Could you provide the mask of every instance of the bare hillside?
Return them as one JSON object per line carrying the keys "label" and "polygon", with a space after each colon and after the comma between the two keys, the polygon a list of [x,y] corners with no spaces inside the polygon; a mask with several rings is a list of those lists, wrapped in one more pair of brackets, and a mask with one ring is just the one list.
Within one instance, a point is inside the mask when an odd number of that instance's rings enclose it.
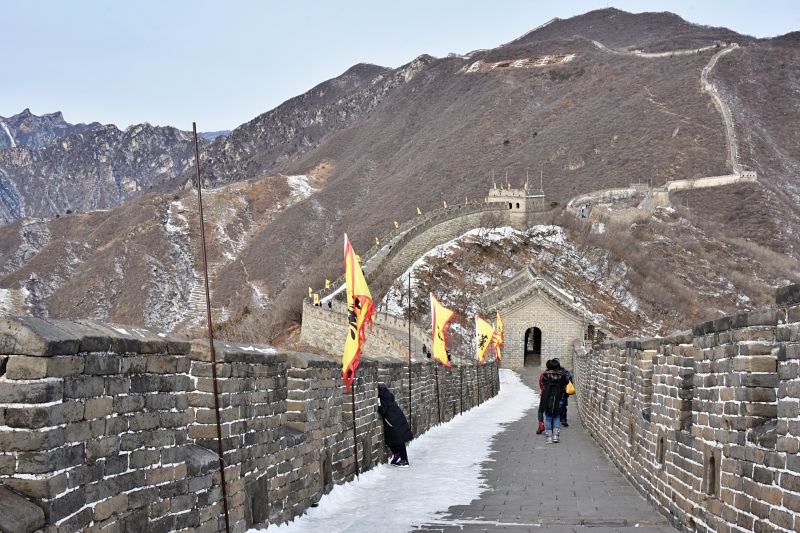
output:
{"label": "bare hillside", "polygon": [[[723,29],[694,25],[668,13],[631,14],[607,8],[567,20],[556,20],[498,48],[443,58],[422,56],[397,69],[362,64],[263,114],[207,146],[201,155],[201,173],[208,192],[209,255],[215,320],[223,321],[261,314],[274,329],[299,320],[300,302],[308,290],[342,274],[342,236],[346,231],[357,250],[365,250],[399,223],[443,205],[483,200],[493,181],[544,188],[551,223],[565,229],[565,239],[594,258],[596,274],[583,276],[556,260],[560,281],[582,293],[615,332],[664,332],[688,327],[696,320],[767,305],[775,288],[797,279],[800,179],[797,94],[800,48],[796,34],[761,41]],[[17,295],[8,301],[34,315],[76,318],[84,317],[177,329],[197,326],[200,261],[191,167],[184,158],[178,172],[151,182],[154,191],[111,211],[20,221],[0,229],[0,287]],[[563,208],[576,195],[637,183],[658,187],[679,180],[730,174],[734,169],[722,110],[711,94],[718,94],[730,110],[740,166],[758,173],[758,182],[672,193],[670,207],[636,224],[607,220],[584,226]],[[640,316],[621,314],[624,298],[636,301]],[[710,89],[702,87],[701,74],[723,50],[709,76]],[[615,275],[623,285],[603,290]],[[484,263],[497,259],[485,250]]]}

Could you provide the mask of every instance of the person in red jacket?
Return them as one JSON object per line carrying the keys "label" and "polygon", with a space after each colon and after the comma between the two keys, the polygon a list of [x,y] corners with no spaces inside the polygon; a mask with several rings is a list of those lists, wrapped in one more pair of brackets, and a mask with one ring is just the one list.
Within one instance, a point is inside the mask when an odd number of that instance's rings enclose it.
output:
{"label": "person in red jacket", "polygon": [[[537,414],[538,423],[538,427],[536,432],[537,436],[545,431],[544,416],[541,401],[540,403]],[[543,392],[543,384],[542,380],[545,373],[541,373],[538,381],[540,389],[540,399]]]}

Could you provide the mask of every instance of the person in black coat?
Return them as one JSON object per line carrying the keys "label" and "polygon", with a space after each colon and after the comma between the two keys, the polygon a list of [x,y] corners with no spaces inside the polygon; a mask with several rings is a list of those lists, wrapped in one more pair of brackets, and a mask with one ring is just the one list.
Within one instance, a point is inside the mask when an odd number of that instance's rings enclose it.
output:
{"label": "person in black coat", "polygon": [[560,415],[563,399],[567,385],[569,381],[567,375],[560,367],[558,362],[553,360],[548,360],[546,364],[546,371],[542,374],[541,381],[543,387],[540,399],[540,408],[544,414],[545,430],[547,443],[555,443],[559,442],[560,423]]}
{"label": "person in black coat", "polygon": [[378,394],[379,402],[378,413],[383,417],[385,442],[394,455],[391,461],[392,465],[406,469],[409,465],[406,447],[406,443],[412,440],[414,436],[403,412],[395,400],[394,394],[382,383],[378,383]]}

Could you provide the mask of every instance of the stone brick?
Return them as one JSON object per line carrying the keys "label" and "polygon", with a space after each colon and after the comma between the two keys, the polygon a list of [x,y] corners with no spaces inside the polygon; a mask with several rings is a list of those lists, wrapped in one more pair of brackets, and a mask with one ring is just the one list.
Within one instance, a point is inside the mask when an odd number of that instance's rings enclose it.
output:
{"label": "stone brick", "polygon": [[147,358],[147,373],[168,374],[172,374],[177,373],[177,369],[179,358],[165,355],[155,355]]}
{"label": "stone brick", "polygon": [[76,355],[72,356],[55,356],[47,358],[47,377],[60,377],[75,376],[83,374],[84,368],[84,358],[80,355]]}
{"label": "stone brick", "polygon": [[74,402],[68,402],[45,407],[6,408],[6,424],[11,427],[38,429],[44,427],[62,425],[82,419],[84,407],[82,403]]}
{"label": "stone brick", "polygon": [[47,477],[27,477],[23,478],[17,477],[9,478],[3,480],[4,485],[13,490],[32,498],[41,499],[53,499],[64,493],[68,487],[68,477],[66,473],[61,473]]}
{"label": "stone brick", "polygon": [[44,511],[38,506],[0,486],[0,514],[3,518],[3,530],[12,532],[17,531],[35,531],[44,527],[46,523]]}
{"label": "stone brick", "polygon": [[86,420],[90,420],[98,418],[103,418],[109,416],[113,411],[113,398],[109,397],[105,397],[101,398],[93,398],[85,400],[84,417]]}
{"label": "stone brick", "polygon": [[774,357],[763,357],[753,356],[751,357],[739,357],[734,360],[733,367],[733,371],[746,372],[777,372],[777,359]]}
{"label": "stone brick", "polygon": [[6,378],[16,380],[31,380],[43,378],[47,376],[48,358],[19,355],[9,355],[6,366]]}
{"label": "stone brick", "polygon": [[120,514],[128,508],[128,494],[118,494],[96,504],[94,508],[94,516],[95,520],[100,521],[104,520],[115,514]]}
{"label": "stone brick", "polygon": [[96,460],[100,458],[118,455],[120,450],[120,437],[115,436],[91,440],[86,443],[86,459],[92,461]]}
{"label": "stone brick", "polygon": [[21,383],[14,380],[0,381],[0,403],[23,404],[51,403],[61,401],[64,397],[64,384],[60,382],[52,381],[45,382]]}
{"label": "stone brick", "polygon": [[92,353],[85,356],[84,367],[84,373],[91,375],[115,375],[120,373],[122,357],[118,355],[109,353]]}
{"label": "stone brick", "polygon": [[33,432],[25,430],[8,430],[0,431],[0,450],[7,452],[44,450],[55,448],[65,444],[65,432],[63,428],[54,428],[52,429]]}
{"label": "stone brick", "polygon": [[69,377],[64,379],[64,398],[89,398],[103,395],[105,387],[105,383],[103,377],[83,375],[84,376]]}
{"label": "stone brick", "polygon": [[136,354],[129,354],[121,360],[120,368],[120,372],[124,374],[141,374],[146,373],[148,356]]}
{"label": "stone brick", "polygon": [[795,518],[793,514],[777,508],[773,508],[770,512],[769,517],[770,521],[778,526],[787,530],[793,530],[795,526],[794,522]]}
{"label": "stone brick", "polygon": [[29,355],[36,356],[67,355],[78,353],[79,339],[68,333],[56,327],[51,323],[42,319],[30,317],[0,317],[0,353],[5,354]]}
{"label": "stone brick", "polygon": [[84,463],[86,459],[85,449],[83,444],[74,444],[76,445],[67,446],[53,450],[37,452],[20,452],[18,455],[18,465],[17,472],[23,474],[39,474],[53,472],[79,465]]}
{"label": "stone brick", "polygon": [[142,410],[145,404],[145,399],[141,396],[119,396],[114,398],[114,412],[121,414],[136,412]]}

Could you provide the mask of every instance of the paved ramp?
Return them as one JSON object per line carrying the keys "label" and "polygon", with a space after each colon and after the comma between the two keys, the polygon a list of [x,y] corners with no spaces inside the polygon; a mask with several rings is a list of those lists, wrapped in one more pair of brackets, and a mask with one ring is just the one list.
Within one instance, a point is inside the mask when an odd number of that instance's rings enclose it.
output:
{"label": "paved ramp", "polygon": [[[593,440],[584,431],[574,409],[570,409],[570,426],[561,430],[561,443],[546,445],[544,435],[536,435],[536,409],[532,408],[521,420],[510,424],[492,443],[492,460],[484,464],[489,489],[468,505],[451,507],[436,523],[424,526],[414,531],[451,533],[504,531],[509,532],[564,531],[581,531],[590,529],[595,533],[616,531],[633,533],[676,532],[675,528],[646,501],[616,469]],[[523,382],[538,392],[538,370],[527,368],[520,372]]]}

